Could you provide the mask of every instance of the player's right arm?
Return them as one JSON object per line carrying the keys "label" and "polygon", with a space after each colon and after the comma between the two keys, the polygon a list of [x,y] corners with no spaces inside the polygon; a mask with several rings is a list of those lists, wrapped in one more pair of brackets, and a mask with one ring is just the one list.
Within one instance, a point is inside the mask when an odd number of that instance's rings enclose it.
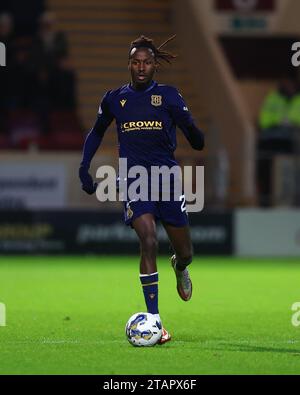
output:
{"label": "player's right arm", "polygon": [[104,96],[100,105],[99,110],[96,121],[93,127],[86,137],[83,149],[82,162],[81,160],[79,171],[79,177],[81,182],[82,188],[86,193],[91,194],[95,192],[97,187],[97,183],[94,183],[93,179],[89,172],[90,165],[93,158],[102,141],[105,132],[111,123],[113,121],[114,117],[110,110],[109,101],[109,96],[110,92],[107,92],[105,96]]}

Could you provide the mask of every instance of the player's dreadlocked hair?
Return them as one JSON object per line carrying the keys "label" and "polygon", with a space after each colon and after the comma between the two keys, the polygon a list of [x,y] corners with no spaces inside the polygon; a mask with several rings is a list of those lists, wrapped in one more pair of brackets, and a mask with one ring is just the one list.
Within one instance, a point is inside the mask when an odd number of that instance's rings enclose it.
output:
{"label": "player's dreadlocked hair", "polygon": [[138,48],[147,48],[152,51],[157,63],[161,64],[160,60],[161,61],[163,61],[169,64],[171,64],[171,61],[177,57],[178,56],[162,50],[162,49],[165,45],[176,37],[176,35],[174,35],[169,38],[158,47],[157,48],[154,44],[154,40],[147,37],[143,35],[139,37],[131,43],[129,53],[129,58],[133,55]]}

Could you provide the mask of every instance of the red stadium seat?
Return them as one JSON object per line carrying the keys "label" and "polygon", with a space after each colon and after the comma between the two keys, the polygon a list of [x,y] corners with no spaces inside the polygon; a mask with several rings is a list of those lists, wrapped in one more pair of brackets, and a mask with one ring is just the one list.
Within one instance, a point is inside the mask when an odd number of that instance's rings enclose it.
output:
{"label": "red stadium seat", "polygon": [[82,149],[84,138],[83,134],[77,132],[73,133],[61,131],[62,132],[57,132],[52,134],[51,137],[52,142],[55,146],[55,149],[60,150],[78,150]]}
{"label": "red stadium seat", "polygon": [[72,111],[56,111],[49,114],[49,133],[43,135],[40,126],[37,114],[29,110],[23,109],[11,111],[8,117],[7,127],[8,137],[1,134],[0,137],[0,148],[7,148],[28,149],[30,146],[35,145],[40,149],[45,150],[78,150],[82,149],[84,138],[80,122],[76,113]]}
{"label": "red stadium seat", "polygon": [[0,149],[9,149],[10,147],[10,141],[9,137],[3,134],[0,134]]}
{"label": "red stadium seat", "polygon": [[32,142],[36,142],[38,138],[40,133],[40,129],[39,122],[37,115],[33,112],[29,110],[25,109],[11,111],[8,116],[7,126],[7,130],[9,134],[11,146],[14,148],[26,149]]}
{"label": "red stadium seat", "polygon": [[65,110],[63,111],[55,111],[50,114],[50,129],[51,133],[60,132],[64,131],[62,132],[82,133],[82,128],[80,124],[80,122],[77,115],[75,111],[71,111]]}
{"label": "red stadium seat", "polygon": [[84,138],[81,125],[76,112],[72,111],[55,111],[50,114],[50,131],[48,136],[41,136],[39,139],[39,145],[40,149],[57,150],[78,150],[82,149]]}

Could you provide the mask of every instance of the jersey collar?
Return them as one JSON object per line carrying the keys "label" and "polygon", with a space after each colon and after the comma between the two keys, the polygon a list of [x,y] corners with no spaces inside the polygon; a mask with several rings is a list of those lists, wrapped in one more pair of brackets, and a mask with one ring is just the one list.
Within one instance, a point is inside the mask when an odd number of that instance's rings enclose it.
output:
{"label": "jersey collar", "polygon": [[127,86],[127,87],[131,92],[138,93],[144,93],[148,92],[154,88],[157,84],[157,82],[156,81],[152,81],[152,82],[148,88],[146,90],[140,91],[133,89],[133,88],[130,83]]}

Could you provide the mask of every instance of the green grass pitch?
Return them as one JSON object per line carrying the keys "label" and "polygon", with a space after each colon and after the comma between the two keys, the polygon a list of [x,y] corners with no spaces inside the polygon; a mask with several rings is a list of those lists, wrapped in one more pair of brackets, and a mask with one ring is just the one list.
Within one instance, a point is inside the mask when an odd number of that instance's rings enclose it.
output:
{"label": "green grass pitch", "polygon": [[300,374],[300,328],[292,325],[292,305],[300,300],[300,260],[272,260],[196,257],[190,269],[194,287],[193,299],[188,303],[181,301],[177,295],[174,276],[167,257],[159,257],[158,262],[160,278],[159,289],[160,311],[164,325],[172,334],[173,340],[165,345],[148,348],[134,348],[125,340],[124,328],[126,321],[134,312],[145,311],[143,296],[138,277],[138,257],[0,257],[0,301],[6,305],[6,326],[0,327],[0,374],[183,374]]}

